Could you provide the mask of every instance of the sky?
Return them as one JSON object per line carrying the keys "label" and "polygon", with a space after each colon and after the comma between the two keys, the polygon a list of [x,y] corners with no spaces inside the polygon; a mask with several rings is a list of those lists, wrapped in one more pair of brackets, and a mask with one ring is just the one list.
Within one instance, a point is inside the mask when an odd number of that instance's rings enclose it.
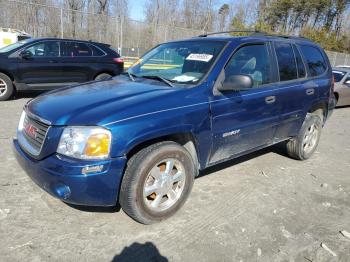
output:
{"label": "sky", "polygon": [[[145,2],[148,0],[131,0],[129,1],[130,5],[130,14],[132,19],[135,20],[143,20],[144,18],[144,10]],[[218,9],[222,4],[226,3],[231,2],[229,3],[240,1],[238,0],[234,1],[230,0],[232,1],[219,0],[217,6],[218,4]]]}

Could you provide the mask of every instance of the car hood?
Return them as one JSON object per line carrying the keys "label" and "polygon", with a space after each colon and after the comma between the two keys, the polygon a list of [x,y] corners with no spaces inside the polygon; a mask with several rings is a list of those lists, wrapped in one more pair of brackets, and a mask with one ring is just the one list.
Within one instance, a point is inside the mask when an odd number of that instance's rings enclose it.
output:
{"label": "car hood", "polygon": [[72,87],[65,88],[42,95],[28,103],[27,110],[31,113],[49,122],[53,125],[101,125],[146,113],[168,108],[172,104],[177,102],[173,98],[173,93],[183,92],[185,88],[168,87],[159,82],[159,84],[152,81],[136,82],[120,79],[124,77],[118,77],[113,79],[97,82],[92,82]]}

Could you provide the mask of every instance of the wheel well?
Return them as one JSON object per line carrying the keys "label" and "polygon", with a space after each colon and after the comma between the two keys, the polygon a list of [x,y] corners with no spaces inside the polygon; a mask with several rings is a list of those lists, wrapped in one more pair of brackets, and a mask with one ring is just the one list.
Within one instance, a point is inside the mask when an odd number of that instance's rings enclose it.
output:
{"label": "wheel well", "polygon": [[102,71],[104,72],[100,72],[96,74],[95,75],[93,78],[94,79],[98,76],[102,74],[108,74],[112,76],[114,76],[113,72],[109,71]]}
{"label": "wheel well", "polygon": [[195,175],[198,175],[199,168],[200,166],[198,158],[196,146],[196,142],[192,133],[176,133],[178,134],[173,134],[156,138],[142,142],[131,149],[126,155],[127,155],[127,159],[129,159],[135,154],[144,148],[156,143],[166,141],[172,141],[177,143],[183,146],[190,154],[196,166],[197,174]]}
{"label": "wheel well", "polygon": [[338,101],[339,97],[339,94],[336,92],[334,92],[334,95],[337,101]]}
{"label": "wheel well", "polygon": [[319,104],[312,107],[308,112],[309,113],[315,114],[319,116],[321,119],[323,124],[326,117],[326,113],[327,109],[325,104],[323,103],[321,104]]}
{"label": "wheel well", "polygon": [[7,75],[13,82],[14,80],[14,79],[13,75],[5,71],[0,71],[0,73]]}

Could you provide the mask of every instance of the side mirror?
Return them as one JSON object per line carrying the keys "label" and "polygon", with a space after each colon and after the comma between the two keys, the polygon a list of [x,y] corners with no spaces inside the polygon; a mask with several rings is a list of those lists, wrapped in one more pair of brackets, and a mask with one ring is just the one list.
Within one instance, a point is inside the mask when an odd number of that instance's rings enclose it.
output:
{"label": "side mirror", "polygon": [[20,52],[19,56],[24,59],[27,59],[33,56],[31,52],[27,50],[23,50],[25,51]]}
{"label": "side mirror", "polygon": [[345,82],[346,85],[350,85],[350,80],[348,80],[346,81]]}
{"label": "side mirror", "polygon": [[231,76],[223,82],[221,86],[218,87],[218,90],[221,91],[242,91],[251,89],[253,86],[253,81],[251,77],[247,75],[234,75],[232,76]]}

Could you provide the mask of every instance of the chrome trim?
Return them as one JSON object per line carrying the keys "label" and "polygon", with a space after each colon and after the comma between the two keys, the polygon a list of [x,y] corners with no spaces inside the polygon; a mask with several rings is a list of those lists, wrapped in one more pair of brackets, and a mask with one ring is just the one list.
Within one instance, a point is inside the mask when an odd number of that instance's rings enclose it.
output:
{"label": "chrome trim", "polygon": [[72,42],[85,44],[89,46],[90,45],[92,45],[100,50],[105,54],[101,56],[85,56],[85,58],[93,57],[97,58],[98,57],[103,57],[107,56],[107,53],[95,44],[91,42],[78,41],[74,40],[56,39],[44,39],[42,40],[36,41],[26,46],[23,46],[19,49],[10,55],[9,57],[13,58],[14,57],[19,57],[20,52],[37,44],[50,41],[55,41],[59,43],[59,56],[49,56],[51,57],[46,56],[44,57],[51,58],[62,58],[71,57],[69,56],[61,56],[61,44],[64,42]]}
{"label": "chrome trim", "polygon": [[23,150],[30,154],[34,156],[39,156],[42,150],[44,144],[46,140],[47,135],[51,127],[48,127],[47,131],[45,135],[42,143],[40,148],[38,149],[37,149],[31,145],[25,137],[23,133],[23,131],[17,131],[17,138],[20,145]]}
{"label": "chrome trim", "polygon": [[43,123],[44,124],[49,126],[52,125],[52,122],[51,122],[40,117],[36,115],[35,115],[27,110],[27,104],[24,108],[25,111],[28,116],[33,119]]}
{"label": "chrome trim", "polygon": [[35,156],[39,156],[45,143],[46,139],[51,127],[50,124],[45,123],[44,121],[49,122],[49,121],[43,119],[29,112],[28,112],[28,111],[25,105],[24,111],[25,109],[26,117],[27,118],[31,118],[34,120],[41,122],[46,125],[48,125],[45,135],[41,144],[40,148],[38,149],[33,146],[32,146],[23,133],[25,131],[23,130],[17,130],[17,139],[19,143],[19,144],[23,150],[31,155]]}

